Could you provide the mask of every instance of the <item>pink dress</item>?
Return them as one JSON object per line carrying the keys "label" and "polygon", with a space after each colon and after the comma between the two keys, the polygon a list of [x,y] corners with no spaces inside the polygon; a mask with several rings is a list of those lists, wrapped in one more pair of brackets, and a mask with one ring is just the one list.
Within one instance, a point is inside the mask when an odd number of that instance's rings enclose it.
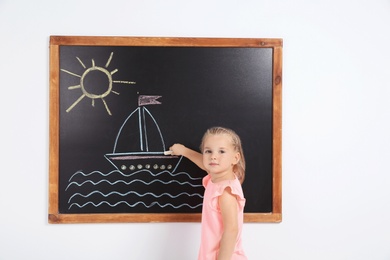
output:
{"label": "pink dress", "polygon": [[233,194],[236,195],[238,204],[238,214],[239,230],[233,255],[231,259],[234,260],[247,260],[242,245],[241,237],[243,222],[243,211],[245,203],[245,199],[243,195],[242,187],[238,179],[222,181],[216,183],[212,183],[210,175],[203,178],[203,185],[205,188],[203,203],[201,229],[201,243],[198,258],[198,260],[216,260],[219,250],[219,244],[222,236],[223,230],[222,216],[218,204],[218,198],[223,192],[226,187],[230,187]]}

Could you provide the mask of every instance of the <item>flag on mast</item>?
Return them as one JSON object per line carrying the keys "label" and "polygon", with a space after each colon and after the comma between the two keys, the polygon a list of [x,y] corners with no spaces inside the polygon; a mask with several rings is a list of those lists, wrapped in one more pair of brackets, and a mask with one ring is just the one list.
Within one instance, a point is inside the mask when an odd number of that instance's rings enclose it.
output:
{"label": "flag on mast", "polygon": [[161,102],[157,100],[159,98],[163,96],[151,95],[140,95],[138,101],[138,105],[141,106],[147,105],[162,104]]}

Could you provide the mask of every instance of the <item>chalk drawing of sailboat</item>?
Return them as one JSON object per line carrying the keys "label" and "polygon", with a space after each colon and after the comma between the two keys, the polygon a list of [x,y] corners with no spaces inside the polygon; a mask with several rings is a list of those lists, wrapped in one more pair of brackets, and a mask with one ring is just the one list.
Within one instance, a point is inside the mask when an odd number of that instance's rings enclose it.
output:
{"label": "chalk drawing of sailboat", "polygon": [[133,111],[126,119],[120,128],[115,141],[114,148],[112,153],[105,154],[105,158],[119,170],[124,173],[128,173],[141,170],[160,171],[167,170],[172,172],[177,167],[181,160],[181,156],[163,155],[166,149],[162,133],[154,117],[145,106],[150,105],[162,104],[157,100],[160,96],[140,95],[138,99],[138,108]]}

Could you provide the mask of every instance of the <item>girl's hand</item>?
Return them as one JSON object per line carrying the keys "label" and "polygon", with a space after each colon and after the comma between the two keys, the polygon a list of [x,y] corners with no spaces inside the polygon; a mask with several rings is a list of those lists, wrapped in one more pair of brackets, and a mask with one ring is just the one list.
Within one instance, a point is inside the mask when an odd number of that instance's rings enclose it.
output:
{"label": "girl's hand", "polygon": [[197,166],[203,170],[206,170],[203,164],[202,154],[193,150],[188,148],[181,144],[173,144],[169,149],[171,153],[171,155],[182,156],[186,157],[187,158],[197,165]]}
{"label": "girl's hand", "polygon": [[187,149],[184,145],[180,144],[176,144],[172,145],[169,149],[172,153],[172,155],[183,156],[184,156],[185,153]]}

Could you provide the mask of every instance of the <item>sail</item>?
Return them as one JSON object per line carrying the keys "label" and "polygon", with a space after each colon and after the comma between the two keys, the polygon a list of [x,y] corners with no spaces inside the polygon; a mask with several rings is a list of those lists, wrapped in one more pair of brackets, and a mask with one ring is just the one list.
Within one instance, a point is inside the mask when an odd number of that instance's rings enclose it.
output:
{"label": "sail", "polygon": [[135,110],[134,110],[124,122],[119,131],[114,145],[113,153],[140,153],[161,152],[165,151],[165,144],[159,127],[157,122],[150,112],[144,107],[139,107]]}

